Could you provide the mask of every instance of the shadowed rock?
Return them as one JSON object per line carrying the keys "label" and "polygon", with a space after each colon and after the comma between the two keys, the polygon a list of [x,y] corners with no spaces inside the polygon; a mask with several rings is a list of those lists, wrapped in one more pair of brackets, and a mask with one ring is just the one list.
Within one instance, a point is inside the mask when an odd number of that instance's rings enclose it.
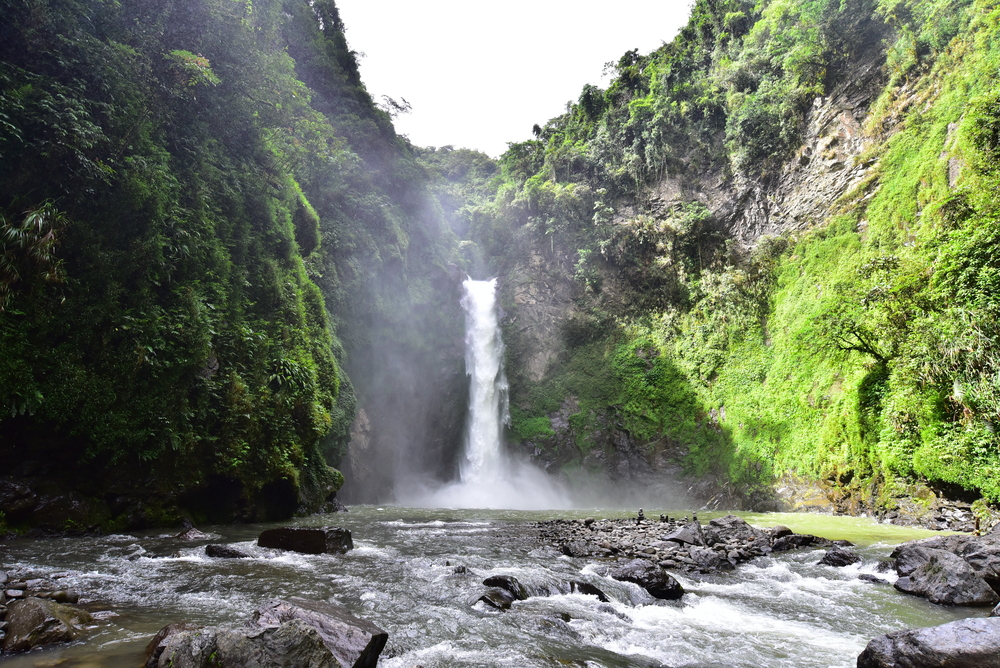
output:
{"label": "shadowed rock", "polygon": [[845,567],[859,562],[863,559],[853,551],[839,546],[835,546],[829,550],[817,564],[838,567]]}
{"label": "shadowed rock", "polygon": [[295,598],[287,600],[272,600],[262,605],[253,615],[251,623],[263,627],[279,626],[292,620],[300,621],[316,629],[326,646],[342,665],[353,668],[374,668],[388,638],[387,632],[370,622],[354,616],[344,608],[332,603]]}
{"label": "shadowed rock", "polygon": [[205,546],[205,553],[207,557],[214,558],[251,558],[251,555],[237,549],[224,545],[210,544]]}
{"label": "shadowed rock", "polygon": [[156,664],[156,668],[338,668],[342,666],[324,644],[317,630],[299,620],[292,620],[274,628],[228,629],[213,627],[175,632],[166,638]]}
{"label": "shadowed rock", "polygon": [[1000,668],[1000,617],[962,620],[934,627],[899,631],[878,637],[872,640],[858,658],[856,668],[922,668],[926,667],[947,668]]}
{"label": "shadowed rock", "polygon": [[664,541],[670,541],[685,544],[701,546],[705,546],[705,541],[701,525],[697,522],[689,522],[666,536],[662,537]]}
{"label": "shadowed rock", "polygon": [[3,651],[12,652],[20,652],[47,645],[75,641],[84,634],[83,625],[92,621],[91,615],[84,611],[49,600],[30,597],[22,600],[16,600],[9,604],[6,616],[7,627],[2,646]]}
{"label": "shadowed rock", "polygon": [[629,582],[642,586],[653,598],[672,600],[681,598],[684,593],[683,587],[660,566],[644,559],[634,559],[617,565],[609,569],[608,576],[619,581]]}
{"label": "shadowed rock", "polygon": [[261,533],[257,540],[259,547],[274,548],[309,554],[337,553],[342,554],[354,548],[350,531],[339,527],[304,528],[290,527],[279,528],[267,530]]}

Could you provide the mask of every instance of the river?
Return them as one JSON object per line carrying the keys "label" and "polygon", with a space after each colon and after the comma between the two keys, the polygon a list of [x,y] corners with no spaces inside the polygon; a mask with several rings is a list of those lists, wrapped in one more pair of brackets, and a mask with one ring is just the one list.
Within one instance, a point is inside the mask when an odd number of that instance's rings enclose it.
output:
{"label": "river", "polygon": [[[388,630],[390,639],[379,665],[391,668],[482,666],[669,666],[673,668],[849,668],[870,638],[897,629],[938,624],[965,617],[986,615],[984,610],[944,608],[856,578],[861,573],[875,573],[875,565],[898,542],[931,534],[925,531],[880,525],[865,519],[797,514],[742,514],[755,526],[785,524],[797,531],[854,541],[865,560],[860,566],[837,568],[816,565],[823,551],[808,549],[759,559],[730,572],[697,580],[678,574],[688,593],[679,601],[657,601],[635,586],[602,578],[593,572],[598,560],[569,558],[538,541],[533,522],[546,518],[627,517],[622,511],[531,511],[414,509],[390,506],[358,506],[345,513],[296,519],[298,526],[339,525],[352,530],[356,549],[345,555],[301,555],[256,547],[255,538],[269,524],[203,527],[213,542],[230,543],[254,556],[248,560],[206,559],[203,542],[186,543],[163,532],[76,538],[19,539],[0,544],[0,565],[27,575],[59,575],[58,583],[85,593],[84,607],[118,614],[98,621],[86,642],[0,659],[4,667],[137,668],[148,639],[163,625],[180,620],[206,624],[237,624],[267,598],[296,596],[334,601]],[[516,602],[510,611],[500,613],[475,602],[484,589],[483,578],[510,573],[527,582],[583,580],[596,584],[612,601],[603,605],[593,595],[567,594]],[[668,511],[647,509],[647,517]],[[701,514],[702,522],[719,514]]]}

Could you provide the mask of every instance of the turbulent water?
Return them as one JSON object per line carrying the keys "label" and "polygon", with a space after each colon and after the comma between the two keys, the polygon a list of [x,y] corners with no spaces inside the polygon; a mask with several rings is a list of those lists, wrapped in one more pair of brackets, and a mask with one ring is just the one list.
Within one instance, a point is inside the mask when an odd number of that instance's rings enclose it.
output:
{"label": "turbulent water", "polygon": [[[877,559],[887,555],[893,543],[922,534],[850,519],[796,515],[747,517],[756,524],[785,523],[795,529],[872,544],[861,546],[864,564],[841,569],[815,565],[823,551],[809,550],[762,558],[733,572],[700,581],[679,577],[688,592],[679,602],[655,601],[634,585],[612,581],[595,574],[596,560],[567,558],[537,541],[532,521],[558,516],[583,518],[586,513],[561,513],[356,507],[350,513],[301,519],[299,525],[337,524],[351,529],[357,549],[345,555],[302,555],[258,548],[253,539],[266,525],[212,527],[213,542],[229,542],[254,556],[246,560],[214,560],[204,557],[204,546],[150,533],[89,538],[18,540],[0,545],[0,564],[28,575],[60,574],[59,583],[87,592],[89,609],[114,611],[119,615],[98,622],[88,642],[0,660],[4,667],[45,666],[108,668],[140,665],[141,650],[154,632],[167,623],[184,620],[208,624],[239,623],[267,598],[296,596],[335,601],[388,630],[391,639],[380,665],[392,668],[472,666],[633,666],[785,668],[854,667],[857,655],[871,637],[901,628],[930,625],[984,613],[976,610],[943,608],[896,592],[892,587],[857,580],[859,572],[873,573]],[[594,596],[571,594],[517,601],[509,612],[497,612],[476,602],[487,576],[512,573],[523,582],[589,581],[607,593],[612,602],[603,605]],[[611,517],[617,514],[589,511],[590,516]]]}

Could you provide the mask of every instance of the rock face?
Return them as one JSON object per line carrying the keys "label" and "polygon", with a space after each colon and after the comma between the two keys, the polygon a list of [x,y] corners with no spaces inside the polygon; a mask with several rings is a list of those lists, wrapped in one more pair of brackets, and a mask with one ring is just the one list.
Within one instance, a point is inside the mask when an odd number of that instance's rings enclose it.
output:
{"label": "rock face", "polygon": [[354,668],[374,668],[388,638],[387,632],[370,622],[351,615],[346,609],[331,603],[295,598],[287,600],[273,600],[264,604],[253,614],[252,623],[269,628],[279,626],[292,621],[299,621],[315,629],[326,646],[342,666]]}
{"label": "rock face", "polygon": [[342,664],[338,663],[315,629],[298,620],[293,620],[278,627],[234,630],[209,627],[197,630],[182,631],[167,637],[155,665],[160,668],[340,668]]}
{"label": "rock face", "polygon": [[990,606],[1000,602],[995,589],[1000,587],[1000,537],[991,535],[981,537],[956,535],[952,536],[940,536],[908,542],[897,547],[890,556],[895,560],[896,573],[900,576],[895,585],[898,590],[925,597],[932,602],[951,605]]}
{"label": "rock face", "polygon": [[337,527],[305,528],[285,527],[274,529],[266,530],[259,535],[258,542],[259,547],[274,548],[310,554],[342,554],[354,548],[350,530]]}
{"label": "rock face", "polygon": [[652,596],[659,599],[673,600],[681,598],[684,593],[683,587],[661,567],[649,561],[641,559],[635,559],[615,566],[608,571],[608,575],[614,579],[633,583],[642,587]]}
{"label": "rock face", "polygon": [[84,634],[83,625],[92,621],[91,615],[84,611],[64,605],[51,600],[30,597],[9,603],[6,617],[7,627],[2,649],[7,652],[20,652],[47,645],[74,641]]}
{"label": "rock face", "polygon": [[944,550],[926,549],[928,559],[912,570],[907,576],[899,578],[894,585],[896,589],[903,592],[924,597],[934,603],[948,605],[979,606],[992,606],[1000,601],[997,595],[964,559]]}
{"label": "rock face", "polygon": [[147,647],[146,668],[374,668],[388,637],[387,633],[371,623],[353,616],[345,609],[330,603],[294,598],[289,600],[271,600],[258,608],[243,628],[196,627],[185,624],[173,624],[162,629]]}
{"label": "rock face", "polygon": [[926,667],[947,668],[1000,668],[1000,617],[962,620],[928,628],[898,631],[873,639],[858,658],[856,668],[922,668]]}

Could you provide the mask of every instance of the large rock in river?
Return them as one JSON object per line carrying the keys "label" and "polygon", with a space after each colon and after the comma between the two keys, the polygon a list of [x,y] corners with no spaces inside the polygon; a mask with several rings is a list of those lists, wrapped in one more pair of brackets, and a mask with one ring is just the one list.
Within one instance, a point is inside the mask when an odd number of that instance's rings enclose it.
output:
{"label": "large rock in river", "polygon": [[679,582],[658,565],[647,560],[641,559],[634,559],[626,562],[620,562],[608,570],[608,576],[616,580],[634,583],[642,587],[655,598],[671,600],[681,598],[685,591]]}
{"label": "large rock in river", "polygon": [[9,603],[6,616],[7,634],[2,643],[2,650],[8,652],[20,652],[47,645],[75,641],[85,632],[84,625],[92,621],[91,615],[85,611],[49,600],[32,597]]}
{"label": "large rock in river", "polygon": [[928,560],[913,568],[906,576],[898,578],[895,584],[896,589],[903,592],[925,597],[933,603],[948,605],[979,606],[991,606],[1000,602],[1000,598],[975,570],[961,557],[943,550],[923,548]]}
{"label": "large rock in river", "polygon": [[193,627],[183,624],[174,624],[162,629],[148,646],[146,668],[374,668],[387,640],[388,634],[372,623],[355,617],[342,607],[326,602],[293,598],[289,600],[271,600],[259,607],[244,627],[236,629],[213,627]]}
{"label": "large rock in river", "polygon": [[213,627],[181,631],[168,636],[160,647],[156,648],[159,653],[155,663],[146,663],[160,668],[341,668],[342,666],[325,645],[317,630],[300,620],[292,620],[277,627],[233,629]]}
{"label": "large rock in river", "polygon": [[309,554],[336,553],[344,554],[353,548],[353,543],[350,531],[346,529],[337,527],[303,528],[295,527],[286,527],[266,530],[259,535],[257,543],[261,547],[281,549]]}
{"label": "large rock in river", "polygon": [[980,618],[961,620],[934,627],[899,631],[873,639],[858,658],[856,668],[1000,668],[1000,618]]}
{"label": "large rock in river", "polygon": [[344,608],[328,602],[292,598],[288,600],[271,600],[259,607],[253,614],[251,623],[263,627],[275,627],[292,620],[304,622],[317,631],[326,646],[343,666],[353,668],[374,668],[387,642],[388,633],[372,623],[354,616]]}

